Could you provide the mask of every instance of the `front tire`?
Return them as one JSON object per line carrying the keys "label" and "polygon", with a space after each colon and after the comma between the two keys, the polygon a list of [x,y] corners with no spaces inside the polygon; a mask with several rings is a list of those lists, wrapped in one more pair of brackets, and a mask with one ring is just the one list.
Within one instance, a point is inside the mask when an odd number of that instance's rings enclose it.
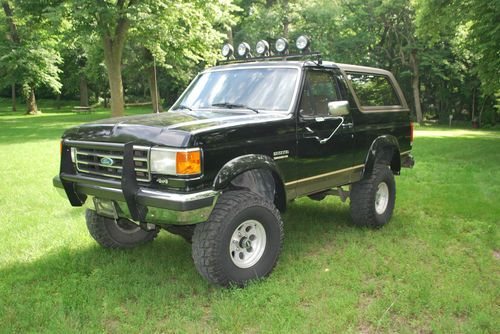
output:
{"label": "front tire", "polygon": [[157,236],[159,230],[157,229],[150,231],[144,231],[136,224],[126,219],[121,218],[117,220],[98,215],[94,210],[86,209],[86,221],[87,227],[92,237],[102,246],[106,248],[122,248],[124,249],[136,247],[136,246],[150,242]]}
{"label": "front tire", "polygon": [[375,164],[373,170],[369,176],[360,181],[353,184],[351,189],[350,198],[350,210],[353,223],[358,226],[365,226],[375,228],[379,228],[386,224],[392,216],[393,210],[395,205],[396,191],[394,176],[392,172],[388,166],[383,164]]}
{"label": "front tire", "polygon": [[192,252],[195,265],[199,273],[211,283],[222,286],[233,284],[243,286],[252,279],[263,278],[270,274],[277,262],[283,242],[283,224],[279,212],[273,204],[254,193],[247,191],[230,191],[224,193],[220,196],[214,209],[207,222],[196,225],[193,237]]}

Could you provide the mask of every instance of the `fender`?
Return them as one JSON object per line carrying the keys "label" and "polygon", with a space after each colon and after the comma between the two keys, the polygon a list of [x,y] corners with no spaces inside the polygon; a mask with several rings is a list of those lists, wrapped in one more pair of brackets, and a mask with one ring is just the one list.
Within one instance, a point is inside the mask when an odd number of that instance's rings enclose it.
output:
{"label": "fender", "polygon": [[256,169],[265,169],[271,171],[271,173],[279,178],[279,182],[283,183],[283,177],[274,160],[268,156],[259,154],[250,154],[248,155],[240,156],[226,163],[220,170],[215,178],[213,186],[216,191],[227,187],[234,178],[240,174],[249,170]]}
{"label": "fender", "polygon": [[367,173],[371,172],[374,166],[376,159],[380,159],[386,163],[390,164],[392,170],[394,174],[399,175],[401,167],[399,142],[395,136],[389,135],[384,135],[376,138],[372,143],[367,154],[365,161],[365,166],[363,172],[363,176]]}

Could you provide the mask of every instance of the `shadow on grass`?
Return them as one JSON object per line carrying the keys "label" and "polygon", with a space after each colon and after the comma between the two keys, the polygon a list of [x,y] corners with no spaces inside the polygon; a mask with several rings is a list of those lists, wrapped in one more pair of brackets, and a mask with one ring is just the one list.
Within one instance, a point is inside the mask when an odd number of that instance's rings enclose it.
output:
{"label": "shadow on grass", "polygon": [[[100,331],[108,326],[108,321],[134,323],[139,327],[142,321],[161,322],[167,312],[170,316],[196,320],[195,312],[214,303],[231,305],[236,298],[278,286],[288,281],[294,282],[299,271],[306,281],[311,268],[296,268],[307,262],[314,261],[319,252],[334,253],[346,244],[367,245],[372,230],[356,228],[350,222],[348,205],[340,203],[338,199],[328,198],[320,203],[305,199],[292,203],[284,216],[285,226],[285,245],[277,271],[265,281],[251,284],[246,291],[235,290],[223,291],[210,285],[197,273],[191,258],[191,246],[181,239],[163,231],[155,242],[130,250],[106,250],[95,244],[81,248],[68,247],[56,250],[31,263],[15,263],[0,270],[2,299],[0,305],[0,323],[17,325],[9,328],[21,331],[38,329],[42,331],[65,331],[69,330]],[[382,234],[404,229],[399,223],[376,232]],[[37,308],[36,320],[22,318],[20,314],[29,314]],[[362,264],[362,257],[360,263],[350,262],[347,268],[336,268],[341,272]],[[128,313],[146,315],[146,319],[130,319]],[[50,323],[59,323],[61,327],[51,327]]]}
{"label": "shadow on grass", "polygon": [[[73,293],[79,290],[80,284],[98,274],[99,278],[106,278],[106,289],[100,291],[110,298],[116,294],[118,290],[122,289],[124,284],[141,281],[145,289],[151,285],[159,284],[167,286],[173,284],[181,286],[181,290],[191,291],[194,286],[209,288],[203,278],[196,273],[191,257],[191,246],[178,237],[173,236],[162,230],[157,240],[152,243],[129,250],[112,250],[104,249],[95,244],[86,248],[65,248],[52,252],[37,260],[27,263],[16,263],[1,269],[0,274],[4,283],[9,282],[21,290],[29,289],[38,284],[40,289],[45,290],[44,286],[54,286],[51,282],[55,283],[63,281],[71,276],[76,284],[72,289]],[[300,240],[303,248],[315,248],[325,246],[329,241],[324,236],[334,232],[340,233],[354,229],[349,224],[349,218],[348,207],[333,207],[321,206],[314,202],[307,200],[303,200],[304,204],[293,204],[285,216],[285,225],[286,243],[292,244]],[[302,239],[304,233],[320,236],[315,238]],[[79,293],[86,294],[84,287]],[[46,290],[46,294],[55,292]]]}

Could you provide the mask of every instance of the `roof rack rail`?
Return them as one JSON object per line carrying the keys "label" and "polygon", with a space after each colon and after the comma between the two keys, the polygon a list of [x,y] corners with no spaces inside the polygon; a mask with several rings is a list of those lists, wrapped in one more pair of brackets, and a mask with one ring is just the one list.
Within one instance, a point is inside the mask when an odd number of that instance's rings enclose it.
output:
{"label": "roof rack rail", "polygon": [[298,54],[290,54],[263,56],[258,57],[238,58],[223,60],[217,60],[216,66],[221,65],[241,63],[246,63],[259,61],[278,60],[283,60],[283,61],[295,59],[303,59],[307,60],[307,58],[315,58],[319,65],[323,64],[322,63],[322,56],[320,52],[306,52]]}

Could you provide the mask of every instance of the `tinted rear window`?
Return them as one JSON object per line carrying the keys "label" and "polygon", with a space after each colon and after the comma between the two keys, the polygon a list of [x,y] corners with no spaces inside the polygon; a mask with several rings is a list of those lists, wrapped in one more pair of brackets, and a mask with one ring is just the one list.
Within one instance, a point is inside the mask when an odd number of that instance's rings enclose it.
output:
{"label": "tinted rear window", "polygon": [[401,103],[388,77],[384,75],[380,75],[364,73],[348,73],[348,77],[351,83],[361,105],[366,107],[377,106],[399,106]]}

